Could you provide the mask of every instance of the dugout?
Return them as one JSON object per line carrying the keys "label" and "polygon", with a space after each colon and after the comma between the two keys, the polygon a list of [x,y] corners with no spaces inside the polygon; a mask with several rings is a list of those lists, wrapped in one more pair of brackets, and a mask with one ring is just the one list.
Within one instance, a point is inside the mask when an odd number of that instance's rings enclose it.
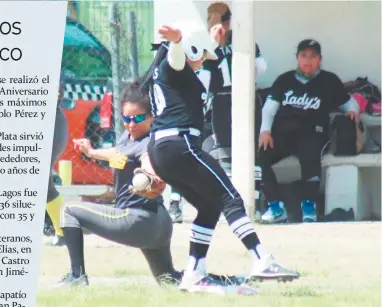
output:
{"label": "dugout", "polygon": [[[268,88],[279,74],[296,67],[295,53],[298,42],[309,37],[319,41],[323,49],[323,68],[334,72],[345,82],[357,79],[359,77],[367,77],[374,84],[380,87],[381,83],[381,3],[372,1],[292,1],[256,1],[251,3],[240,1],[221,1],[230,5],[234,20],[236,12],[240,12],[240,22],[232,22],[234,27],[239,23],[241,27],[239,43],[241,51],[248,47],[246,30],[251,33],[255,28],[255,38],[268,65],[268,70],[256,82],[260,88]],[[339,159],[325,158],[324,169],[325,176],[323,189],[330,187],[326,192],[325,201],[329,210],[334,206],[354,209],[357,221],[366,218],[373,214],[381,216],[381,154],[373,156],[360,155],[355,159]],[[178,5],[174,3],[170,6],[163,5],[160,0],[154,0],[154,29],[165,23],[170,23],[182,16],[192,16],[192,8],[185,2]],[[247,90],[243,93],[235,93],[233,99],[242,102],[234,105],[233,116],[241,116],[241,122],[254,118],[249,115],[254,110],[249,97],[254,94]],[[239,156],[233,151],[233,165],[240,165],[242,170],[232,174],[234,178],[248,178],[251,174],[250,168],[246,167],[250,161],[252,146],[234,141],[246,155]],[[284,182],[294,181],[300,169],[296,167],[296,161],[289,160],[277,165],[277,173]],[[368,126],[375,139],[381,140],[381,119],[363,116],[364,123]],[[246,180],[237,180],[236,186],[243,196],[248,207],[253,206],[253,195]],[[193,4],[201,21],[206,24],[208,6],[216,1],[194,1]],[[250,139],[249,131],[238,121],[238,125],[233,125],[233,138],[237,140],[241,138]],[[245,61],[239,60],[232,69],[239,75],[242,71],[246,72]],[[245,85],[251,84],[247,73],[239,82]],[[248,15],[245,11],[244,7],[254,9]],[[248,48],[238,56],[248,56]],[[252,16],[254,20],[246,20],[243,16]],[[326,185],[326,179],[330,179],[330,184]],[[254,59],[254,54],[250,58]]]}

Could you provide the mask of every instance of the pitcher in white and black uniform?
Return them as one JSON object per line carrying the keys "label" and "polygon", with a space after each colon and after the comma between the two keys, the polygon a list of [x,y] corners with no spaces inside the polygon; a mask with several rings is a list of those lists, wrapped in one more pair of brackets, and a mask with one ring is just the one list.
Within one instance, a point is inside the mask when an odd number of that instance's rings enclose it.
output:
{"label": "pitcher in white and black uniform", "polygon": [[208,277],[206,266],[206,255],[217,223],[221,212],[223,211],[230,228],[246,247],[253,260],[253,266],[250,274],[253,278],[288,279],[294,279],[299,277],[299,273],[284,268],[277,263],[271,255],[266,252],[257,235],[249,218],[246,214],[243,201],[226,174],[217,161],[201,149],[201,133],[204,127],[203,100],[201,96],[205,88],[194,72],[199,70],[204,59],[217,59],[211,44],[211,39],[202,24],[184,21],[175,27],[164,26],[159,29],[161,37],[170,42],[168,50],[164,46],[157,54],[146,76],[150,89],[153,104],[154,118],[152,124],[151,140],[148,146],[148,152],[152,166],[156,174],[174,188],[178,190],[185,199],[198,210],[197,216],[191,227],[189,256],[189,260],[179,288],[186,291],[204,291],[211,286],[216,287],[223,287]]}
{"label": "pitcher in white and black uniform", "polygon": [[263,186],[265,196],[268,201],[268,210],[262,215],[262,221],[269,223],[287,221],[287,213],[282,201],[276,177],[272,168],[273,164],[290,155],[296,155],[300,163],[304,184],[301,207],[302,211],[302,218],[304,222],[313,222],[317,220],[316,207],[321,178],[321,157],[323,148],[328,141],[329,113],[338,109],[344,112],[357,123],[359,119],[359,107],[356,101],[349,95],[339,77],[333,73],[320,69],[321,59],[321,45],[313,39],[306,39],[299,43],[296,56],[299,68],[287,72],[279,76],[274,83],[262,111],[262,121],[259,142],[260,149],[259,156],[259,161],[262,168]]}

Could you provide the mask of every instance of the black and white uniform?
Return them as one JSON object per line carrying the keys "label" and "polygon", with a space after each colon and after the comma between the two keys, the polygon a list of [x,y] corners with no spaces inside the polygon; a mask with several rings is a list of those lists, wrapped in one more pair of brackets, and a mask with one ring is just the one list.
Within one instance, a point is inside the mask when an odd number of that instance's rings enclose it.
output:
{"label": "black and white uniform", "polygon": [[[61,215],[61,226],[65,232],[65,228],[78,228],[83,227],[90,230],[91,232],[104,238],[125,245],[141,249],[148,262],[154,277],[158,277],[164,275],[176,275],[172,262],[170,244],[173,228],[171,219],[167,211],[163,205],[163,199],[161,195],[154,199],[147,199],[140,196],[129,193],[128,188],[132,184],[133,170],[140,166],[140,158],[143,153],[147,152],[147,146],[150,139],[148,135],[141,139],[133,141],[129,140],[129,134],[126,130],[116,146],[121,154],[128,157],[128,161],[122,169],[115,169],[115,179],[116,201],[115,207],[111,207],[106,205],[83,202],[79,203],[67,203],[63,208]],[[71,244],[67,244],[69,249]]]}
{"label": "black and white uniform", "polygon": [[259,161],[262,168],[262,172],[265,195],[268,201],[279,201],[280,197],[276,178],[271,166],[286,157],[293,154],[297,156],[301,165],[302,173],[302,179],[306,184],[303,197],[307,200],[316,201],[321,177],[321,158],[323,147],[328,141],[329,113],[345,105],[352,105],[352,100],[340,79],[333,73],[322,70],[312,80],[304,80],[293,70],[280,75],[273,84],[271,92],[266,101],[263,110],[261,131],[271,131],[275,147],[266,150],[262,148],[259,153]]}
{"label": "black and white uniform", "polygon": [[[153,87],[151,94],[153,104],[154,118],[152,125],[152,134],[148,149],[151,163],[157,175],[179,192],[184,198],[198,210],[197,216],[192,226],[191,236],[190,255],[197,257],[205,253],[212,238],[213,231],[223,210],[227,220],[231,227],[235,227],[235,234],[242,239],[249,237],[247,244],[249,248],[254,248],[258,237],[249,235],[254,234],[254,230],[249,219],[245,214],[243,201],[224,171],[216,160],[201,149],[202,145],[201,133],[204,127],[203,96],[205,89],[202,83],[190,66],[186,62],[182,69],[176,70],[169,64],[169,59],[165,57],[155,69],[153,75]],[[204,252],[200,250],[205,248]]]}
{"label": "black and white uniform", "polygon": [[[205,79],[210,78],[210,80],[204,82],[208,85],[208,92],[213,95],[212,106],[212,127],[216,142],[216,149],[213,154],[219,161],[224,170],[230,175],[231,173],[231,157],[232,135],[232,48],[232,31],[230,31],[227,41],[226,46],[222,47],[217,47],[215,51],[218,57],[218,61],[213,61],[209,60],[204,62],[203,67],[203,73]],[[255,112],[256,116],[254,130],[255,128],[256,141],[259,130],[261,119],[261,112]],[[256,65],[256,75],[262,74],[267,67]],[[258,62],[262,57],[259,47],[256,43],[256,61]],[[256,110],[261,110],[261,102],[259,97],[256,97]]]}

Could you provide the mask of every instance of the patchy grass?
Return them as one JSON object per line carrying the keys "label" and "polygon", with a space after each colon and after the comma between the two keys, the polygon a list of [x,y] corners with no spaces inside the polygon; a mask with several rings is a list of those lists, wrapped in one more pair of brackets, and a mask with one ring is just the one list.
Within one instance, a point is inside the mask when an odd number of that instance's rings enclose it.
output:
{"label": "patchy grass", "polygon": [[[175,306],[190,307],[198,306],[221,307],[255,306],[318,307],[328,306],[333,307],[380,307],[381,298],[381,223],[354,223],[302,224],[275,226],[257,226],[258,233],[265,247],[274,254],[279,261],[286,266],[298,270],[302,275],[300,280],[292,283],[282,284],[267,282],[259,285],[258,295],[253,297],[221,296],[202,294],[184,294],[173,288],[160,288],[154,282],[141,251],[111,243],[91,235],[85,237],[86,268],[91,284],[87,289],[49,289],[49,285],[67,272],[69,262],[66,248],[44,247],[40,285],[37,303],[40,307],[51,306],[67,307],[71,306],[88,307],[114,306],[155,307]],[[216,232],[207,260],[208,271],[221,274],[244,274],[250,269],[250,259],[241,243],[233,235],[226,224],[220,224]],[[188,237],[189,223],[175,225],[172,249],[175,266],[180,269],[185,267],[189,248]]]}

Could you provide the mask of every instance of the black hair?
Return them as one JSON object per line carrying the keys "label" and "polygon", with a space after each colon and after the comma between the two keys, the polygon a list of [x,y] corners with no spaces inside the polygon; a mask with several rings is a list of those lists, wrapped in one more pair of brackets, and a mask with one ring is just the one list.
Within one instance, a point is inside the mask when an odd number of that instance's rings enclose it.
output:
{"label": "black hair", "polygon": [[160,44],[152,44],[152,51],[157,51],[157,53],[152,63],[145,74],[143,76],[139,78],[140,82],[140,88],[141,88],[143,92],[147,93],[152,92],[152,88],[153,80],[152,78],[155,70],[160,63],[167,57],[168,51],[168,44],[167,42],[163,42]]}
{"label": "black hair", "polygon": [[120,100],[122,108],[126,103],[128,103],[135,104],[142,108],[145,112],[147,114],[151,113],[152,109],[151,110],[151,105],[149,100],[148,93],[142,90],[141,85],[141,78],[129,83],[124,87],[122,91]]}
{"label": "black hair", "polygon": [[153,75],[156,68],[166,57],[168,52],[168,42],[163,42],[159,44],[152,44],[152,51],[158,51],[152,63],[144,75],[138,78],[134,81],[129,83],[124,87],[122,92],[120,101],[121,101],[122,108],[125,103],[134,103],[138,104],[148,113],[152,113],[152,106],[150,97],[152,92],[153,82]]}

